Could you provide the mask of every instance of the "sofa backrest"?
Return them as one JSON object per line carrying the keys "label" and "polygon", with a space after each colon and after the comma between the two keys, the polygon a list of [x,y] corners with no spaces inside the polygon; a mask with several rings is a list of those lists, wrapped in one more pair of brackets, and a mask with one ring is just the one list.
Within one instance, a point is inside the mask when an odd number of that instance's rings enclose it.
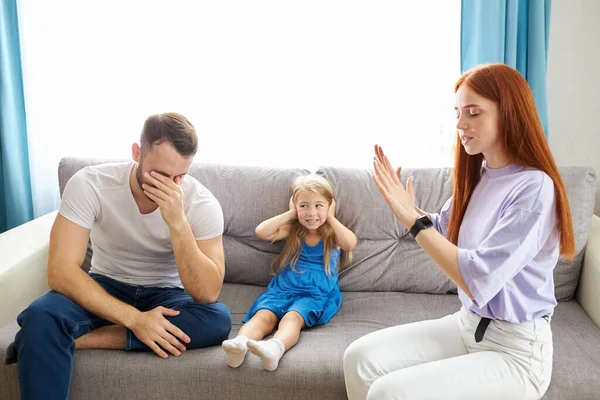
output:
{"label": "sofa backrest", "polygon": [[[456,292],[456,287],[431,261],[401,224],[397,222],[377,190],[368,170],[322,167],[316,172],[331,181],[336,198],[338,219],[357,234],[359,243],[353,254],[353,263],[340,274],[340,286],[343,291],[396,291],[422,293],[443,293]],[[308,174],[309,170],[267,168],[194,163],[189,173],[210,190],[220,202],[224,213],[225,225],[223,240],[226,260],[226,282],[266,286],[270,279],[270,264],[283,247],[281,243],[270,244],[255,237],[255,228],[262,221],[287,210],[292,183],[297,176]],[[582,167],[563,167],[560,171],[568,191],[576,237],[577,255],[573,263],[561,260],[555,270],[556,295],[560,301],[572,298],[577,285],[594,205],[596,179],[594,169]],[[419,169],[403,169],[403,181],[413,175],[418,206],[429,212],[437,212],[451,195],[452,183],[451,168],[423,168]],[[64,158],[59,164],[59,182],[61,195],[68,180],[76,172],[85,166],[122,160]],[[83,269],[89,268],[90,248]]]}

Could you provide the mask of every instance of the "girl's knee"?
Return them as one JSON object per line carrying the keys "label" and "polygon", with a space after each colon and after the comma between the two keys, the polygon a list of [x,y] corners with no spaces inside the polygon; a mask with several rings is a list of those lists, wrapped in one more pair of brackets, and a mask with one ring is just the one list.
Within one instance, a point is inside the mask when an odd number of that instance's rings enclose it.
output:
{"label": "girl's knee", "polygon": [[257,319],[265,324],[274,328],[279,321],[279,319],[277,315],[273,312],[269,310],[265,309],[261,309],[256,312],[252,318],[253,318]]}
{"label": "girl's knee", "polygon": [[299,313],[295,311],[289,311],[283,316],[282,321],[288,321],[293,322],[299,325],[305,325],[305,321],[303,316]]}

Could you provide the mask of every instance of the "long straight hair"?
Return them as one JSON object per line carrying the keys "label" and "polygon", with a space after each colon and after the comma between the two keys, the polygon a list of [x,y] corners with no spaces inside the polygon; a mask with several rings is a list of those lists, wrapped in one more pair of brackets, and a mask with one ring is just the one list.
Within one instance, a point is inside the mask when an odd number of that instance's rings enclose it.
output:
{"label": "long straight hair", "polygon": [[[308,229],[296,219],[291,222],[289,234],[285,241],[284,249],[274,261],[271,266],[271,274],[277,274],[288,265],[294,269],[299,257]],[[305,191],[310,191],[325,198],[328,204],[331,205],[334,196],[332,187],[326,179],[317,175],[308,175],[298,178],[294,183],[292,189],[292,201],[295,202],[299,193]],[[331,253],[336,247],[335,234],[330,224],[327,221],[316,230],[320,236],[324,246],[324,267],[328,276],[331,276]],[[338,264],[340,269],[350,264],[352,259],[351,252],[342,251],[341,259]]]}
{"label": "long straight hair", "polygon": [[[560,253],[571,260],[575,254],[575,246],[571,212],[565,188],[544,134],[531,91],[527,82],[518,71],[504,64],[482,64],[464,73],[455,84],[455,93],[464,85],[479,95],[496,102],[499,110],[499,130],[504,138],[503,147],[511,163],[543,171],[551,178],[554,184],[556,199],[556,209],[560,233]],[[453,176],[453,199],[448,231],[448,240],[457,245],[459,232],[466,210],[476,185],[480,181],[483,158],[483,154],[471,155],[466,153],[457,134],[455,148],[455,156]]]}

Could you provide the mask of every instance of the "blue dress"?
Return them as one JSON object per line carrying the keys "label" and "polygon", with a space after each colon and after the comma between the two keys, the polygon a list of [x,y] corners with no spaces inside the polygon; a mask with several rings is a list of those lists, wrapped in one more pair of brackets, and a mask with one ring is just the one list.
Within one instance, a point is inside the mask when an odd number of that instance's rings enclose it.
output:
{"label": "blue dress", "polygon": [[282,269],[279,274],[272,278],[265,292],[254,302],[243,321],[245,323],[258,311],[262,309],[271,310],[280,320],[288,311],[296,311],[302,316],[307,327],[326,324],[337,312],[341,305],[342,298],[338,283],[338,273],[337,268],[340,258],[341,250],[332,248],[330,261],[331,277],[326,274],[324,263],[324,247],[323,242],[319,241],[318,245],[312,246],[303,243],[299,258],[293,271],[289,265]]}

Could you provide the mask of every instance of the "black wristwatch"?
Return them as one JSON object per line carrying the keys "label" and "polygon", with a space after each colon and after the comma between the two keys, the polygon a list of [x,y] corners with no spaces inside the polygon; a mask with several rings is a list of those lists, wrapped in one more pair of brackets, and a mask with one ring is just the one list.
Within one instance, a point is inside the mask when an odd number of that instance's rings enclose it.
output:
{"label": "black wristwatch", "polygon": [[420,231],[425,229],[430,228],[434,225],[428,216],[429,215],[422,215],[416,219],[415,223],[410,230],[411,235],[416,238],[416,237]]}

